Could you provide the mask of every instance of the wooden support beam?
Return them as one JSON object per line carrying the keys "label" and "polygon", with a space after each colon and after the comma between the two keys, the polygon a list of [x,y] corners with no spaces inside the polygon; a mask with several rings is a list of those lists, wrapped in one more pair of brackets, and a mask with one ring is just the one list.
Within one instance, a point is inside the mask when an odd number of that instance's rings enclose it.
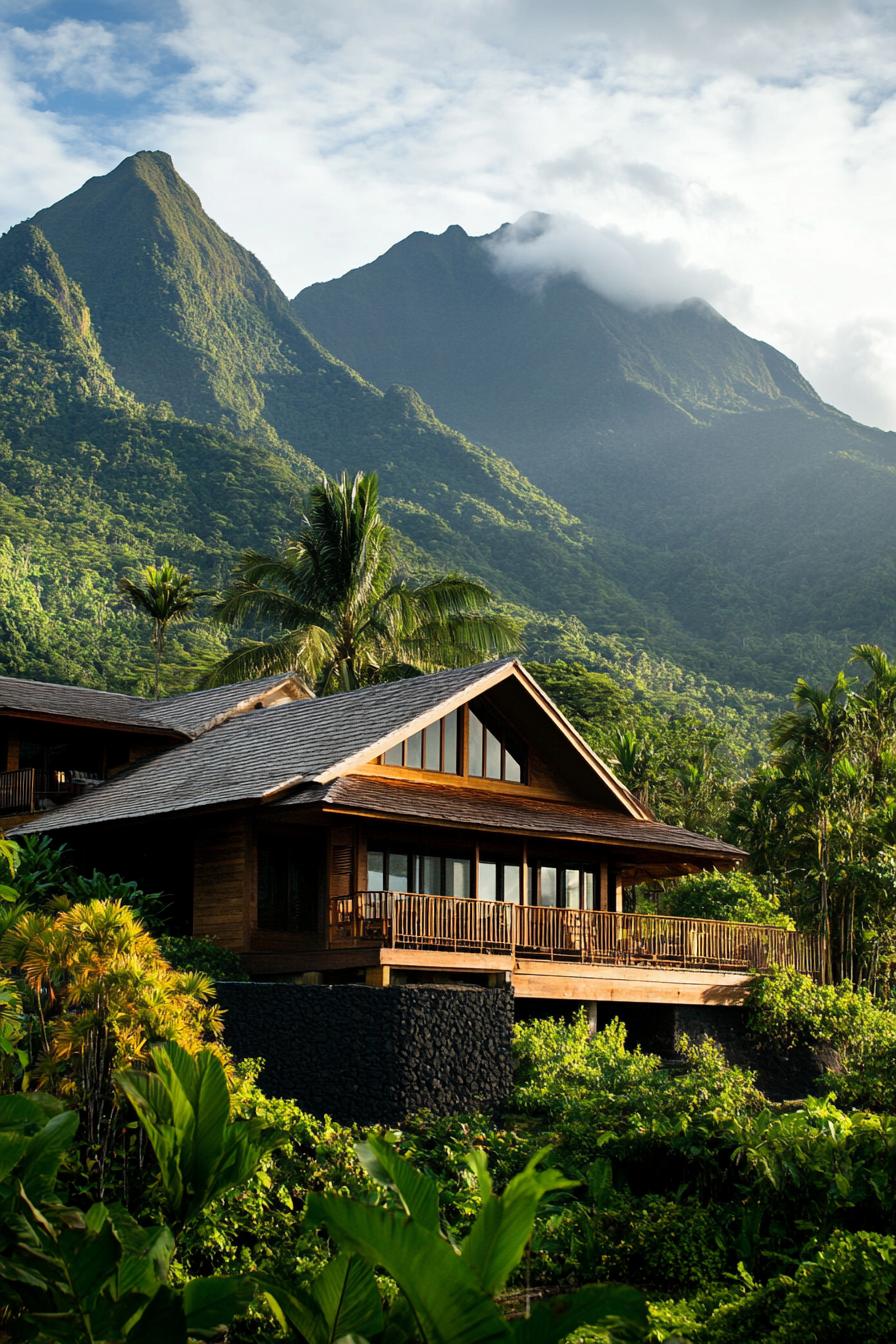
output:
{"label": "wooden support beam", "polygon": [[391,982],[391,967],[388,965],[382,965],[368,968],[365,973],[365,981],[368,986],[377,987],[388,987]]}

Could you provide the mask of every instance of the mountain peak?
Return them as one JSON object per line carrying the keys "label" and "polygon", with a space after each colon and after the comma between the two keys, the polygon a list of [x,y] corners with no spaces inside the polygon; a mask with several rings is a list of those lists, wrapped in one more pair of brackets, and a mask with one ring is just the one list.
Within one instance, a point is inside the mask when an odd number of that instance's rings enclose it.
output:
{"label": "mountain peak", "polygon": [[[86,293],[104,352],[120,382],[145,402],[169,401],[178,413],[205,421],[216,421],[223,415],[243,425],[254,419],[263,399],[235,372],[245,354],[245,332],[254,327],[244,308],[260,302],[269,313],[281,312],[290,329],[288,335],[301,339],[284,297],[259,262],[231,238],[207,215],[197,194],[178,173],[168,152],[144,149],[122,161],[107,175],[90,179],[79,190],[33,217],[61,258],[64,267]],[[269,333],[268,346],[275,351],[282,338]]]}

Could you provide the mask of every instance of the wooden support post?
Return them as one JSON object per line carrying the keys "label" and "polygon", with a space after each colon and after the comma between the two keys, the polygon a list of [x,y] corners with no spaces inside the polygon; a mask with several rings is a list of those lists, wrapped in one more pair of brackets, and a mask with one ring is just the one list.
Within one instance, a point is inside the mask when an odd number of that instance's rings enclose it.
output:
{"label": "wooden support post", "polygon": [[302,973],[299,979],[300,984],[305,985],[321,985],[323,982],[323,976],[321,972],[309,971]]}
{"label": "wooden support post", "polygon": [[599,890],[598,909],[606,912],[609,908],[609,869],[607,863],[601,863],[599,869]]}
{"label": "wooden support post", "polygon": [[391,980],[391,967],[387,965],[382,965],[374,967],[367,967],[365,974],[365,982],[368,986],[377,987],[389,987]]}

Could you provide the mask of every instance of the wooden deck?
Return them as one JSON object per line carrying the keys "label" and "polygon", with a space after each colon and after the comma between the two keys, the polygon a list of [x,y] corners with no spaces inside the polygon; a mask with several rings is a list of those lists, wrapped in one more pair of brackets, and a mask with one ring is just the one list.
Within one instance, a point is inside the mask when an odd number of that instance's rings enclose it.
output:
{"label": "wooden deck", "polygon": [[412,893],[362,892],[330,900],[328,937],[330,953],[369,951],[372,965],[411,970],[506,972],[520,997],[702,1003],[734,1003],[743,1001],[750,975],[774,965],[787,966],[819,978],[824,964],[820,938],[774,927],[700,919],[530,906]]}

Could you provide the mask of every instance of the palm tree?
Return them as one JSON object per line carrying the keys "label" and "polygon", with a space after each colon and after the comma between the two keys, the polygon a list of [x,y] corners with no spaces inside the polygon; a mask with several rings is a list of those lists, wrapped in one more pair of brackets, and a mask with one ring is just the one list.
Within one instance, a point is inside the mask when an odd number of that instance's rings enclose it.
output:
{"label": "palm tree", "polygon": [[153,627],[152,639],[154,654],[154,698],[159,699],[161,668],[167,631],[170,625],[186,620],[192,613],[199,598],[206,595],[205,591],[194,588],[191,576],[179,570],[168,560],[163,560],[158,566],[150,564],[139,571],[135,579],[125,577],[120,580],[120,587],[137,611],[150,617]]}
{"label": "palm tree", "polygon": [[861,723],[876,783],[880,783],[882,774],[886,773],[885,766],[890,765],[896,733],[896,665],[879,646],[866,643],[853,647],[850,662],[864,664],[871,675],[856,699]]}
{"label": "palm tree", "polygon": [[310,490],[296,537],[278,555],[245,552],[235,569],[233,583],[218,605],[217,614],[229,624],[255,620],[270,628],[269,638],[246,641],[218,664],[207,680],[210,684],[292,670],[300,672],[321,694],[451,666],[463,666],[514,649],[518,640],[514,622],[486,609],[492,597],[485,585],[455,573],[420,582],[399,578],[393,533],[380,514],[377,475],[358,473],[352,480],[344,472],[338,481],[325,477]]}
{"label": "palm tree", "polygon": [[[833,827],[835,816],[841,823],[845,820],[838,807],[852,790],[851,764],[846,755],[855,727],[851,680],[840,670],[828,690],[809,684],[803,677],[797,680],[793,693],[795,709],[782,715],[773,727],[772,742],[777,751],[777,760],[794,796],[793,811],[803,816],[814,847],[814,874],[818,880],[819,928],[826,940],[829,979],[833,970],[831,891]],[[845,937],[841,937],[838,961],[843,965]]]}

